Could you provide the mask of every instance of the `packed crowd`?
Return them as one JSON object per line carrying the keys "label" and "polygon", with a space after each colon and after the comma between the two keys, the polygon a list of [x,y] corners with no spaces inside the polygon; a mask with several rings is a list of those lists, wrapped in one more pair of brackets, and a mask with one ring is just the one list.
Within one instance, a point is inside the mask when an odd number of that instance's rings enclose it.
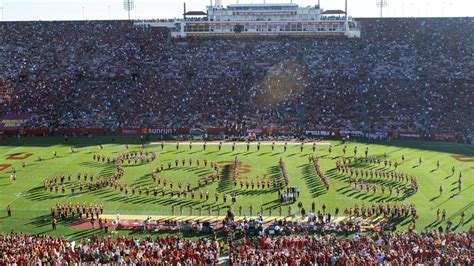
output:
{"label": "packed crowd", "polygon": [[94,236],[88,239],[77,242],[49,236],[16,234],[5,235],[0,236],[0,265],[54,265],[68,263],[75,264],[79,263],[96,264],[102,264],[106,263],[117,264],[170,265],[215,265],[217,260],[219,243],[215,239],[207,240],[201,239],[193,241],[174,237],[158,238],[147,237],[141,240],[134,238],[126,238],[119,236],[116,241],[109,238],[101,238]]}
{"label": "packed crowd", "polygon": [[333,38],[308,39],[296,38],[225,39],[170,39],[164,29],[136,27],[129,21],[43,22],[0,22],[0,81],[14,88],[0,107],[0,113],[31,113],[36,114],[27,127],[59,128],[64,127],[233,127],[240,125],[247,127],[290,127],[323,128],[421,131],[467,135],[473,133],[473,111],[472,74],[467,70],[473,68],[472,56],[474,37],[471,18],[405,18],[401,19],[362,19],[363,33],[362,39]]}
{"label": "packed crowd", "polygon": [[469,233],[450,233],[430,232],[418,234],[413,233],[402,233],[388,234],[378,233],[371,236],[364,236],[357,234],[353,237],[341,239],[331,236],[318,237],[312,236],[274,237],[267,235],[259,237],[255,240],[251,238],[245,238],[233,247],[230,259],[236,265],[361,265],[472,265],[472,238]]}

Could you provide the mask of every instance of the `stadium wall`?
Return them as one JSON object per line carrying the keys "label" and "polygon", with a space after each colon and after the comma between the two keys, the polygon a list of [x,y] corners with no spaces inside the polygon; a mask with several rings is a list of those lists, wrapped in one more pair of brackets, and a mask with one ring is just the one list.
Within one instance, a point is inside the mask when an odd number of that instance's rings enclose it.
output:
{"label": "stadium wall", "polygon": [[[450,134],[438,134],[434,133],[426,134],[419,132],[387,131],[377,131],[369,133],[361,131],[343,130],[331,129],[333,130],[326,130],[317,129],[302,131],[297,129],[285,128],[267,128],[257,129],[243,128],[239,130],[232,128],[209,128],[198,131],[204,133],[210,137],[225,136],[244,136],[250,134],[254,134],[257,136],[301,136],[328,139],[336,139],[346,137],[369,139],[384,139],[388,138],[399,139],[426,140],[431,140],[449,142],[464,142],[462,137]],[[9,136],[14,136],[18,135],[25,136],[52,136],[75,135],[140,135],[159,136],[163,138],[173,138],[185,135],[195,135],[196,129],[190,128],[119,128],[115,129],[97,128],[61,128],[52,130],[45,128],[37,128],[33,129],[14,129],[0,131],[0,135]]]}

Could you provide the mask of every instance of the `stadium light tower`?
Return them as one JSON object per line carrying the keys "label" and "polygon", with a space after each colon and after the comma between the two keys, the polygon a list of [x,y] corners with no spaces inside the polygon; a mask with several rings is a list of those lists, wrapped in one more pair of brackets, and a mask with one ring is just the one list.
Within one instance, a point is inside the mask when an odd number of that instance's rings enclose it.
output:
{"label": "stadium light tower", "polygon": [[384,8],[388,5],[388,1],[387,3],[388,0],[376,0],[376,4],[379,9],[380,7],[380,18],[382,18],[382,12],[383,8]]}
{"label": "stadium light tower", "polygon": [[132,9],[133,11],[134,7],[134,0],[124,0],[124,9],[127,10],[128,14],[128,20],[130,20],[130,13]]}

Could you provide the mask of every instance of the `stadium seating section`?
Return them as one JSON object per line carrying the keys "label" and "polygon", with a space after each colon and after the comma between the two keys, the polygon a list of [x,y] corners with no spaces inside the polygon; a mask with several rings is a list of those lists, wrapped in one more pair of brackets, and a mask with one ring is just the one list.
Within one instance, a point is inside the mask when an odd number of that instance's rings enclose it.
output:
{"label": "stadium seating section", "polygon": [[422,131],[467,135],[473,131],[473,76],[469,69],[473,69],[474,31],[472,18],[403,18],[397,19],[362,19],[363,34],[361,39],[335,38],[313,38],[211,39],[170,39],[165,29],[135,27],[128,21],[44,22],[10,22],[0,24],[1,51],[0,70],[2,81],[13,88],[12,97],[1,105],[1,113],[33,113],[37,115],[29,124],[29,128],[94,127],[108,128],[162,126],[171,127],[224,127],[239,124],[245,126],[290,127],[385,130]]}

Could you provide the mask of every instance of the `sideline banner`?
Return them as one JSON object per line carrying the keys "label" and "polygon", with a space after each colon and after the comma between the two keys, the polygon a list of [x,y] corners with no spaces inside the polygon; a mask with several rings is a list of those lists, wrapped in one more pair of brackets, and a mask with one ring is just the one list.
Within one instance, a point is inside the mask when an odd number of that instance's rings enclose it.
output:
{"label": "sideline banner", "polygon": [[395,131],[397,132],[392,132],[391,136],[395,138],[410,139],[420,139],[422,137],[421,133],[411,132],[399,132]]}
{"label": "sideline banner", "polygon": [[11,114],[9,115],[3,115],[0,119],[0,130],[17,130],[22,129],[24,125],[32,116],[32,114]]}
{"label": "sideline banner", "polygon": [[96,134],[101,134],[101,135],[105,134],[110,131],[109,130],[104,128],[57,128],[59,129],[55,129],[53,133],[54,135],[73,134],[81,135]]}
{"label": "sideline banner", "polygon": [[336,135],[333,131],[329,130],[306,130],[305,133],[305,135],[312,136],[332,136]]}
{"label": "sideline banner", "polygon": [[342,136],[353,136],[360,137],[364,136],[364,132],[357,130],[340,130],[339,132],[341,137]]}
{"label": "sideline banner", "polygon": [[142,129],[142,132],[146,134],[153,135],[169,135],[173,134],[173,129],[169,128],[144,128],[146,129]]}
{"label": "sideline banner", "polygon": [[448,134],[433,134],[432,137],[432,139],[438,141],[455,142],[462,142],[462,138],[454,135]]}
{"label": "sideline banner", "polygon": [[117,131],[118,134],[129,135],[146,134],[143,129],[139,128],[118,128]]}

